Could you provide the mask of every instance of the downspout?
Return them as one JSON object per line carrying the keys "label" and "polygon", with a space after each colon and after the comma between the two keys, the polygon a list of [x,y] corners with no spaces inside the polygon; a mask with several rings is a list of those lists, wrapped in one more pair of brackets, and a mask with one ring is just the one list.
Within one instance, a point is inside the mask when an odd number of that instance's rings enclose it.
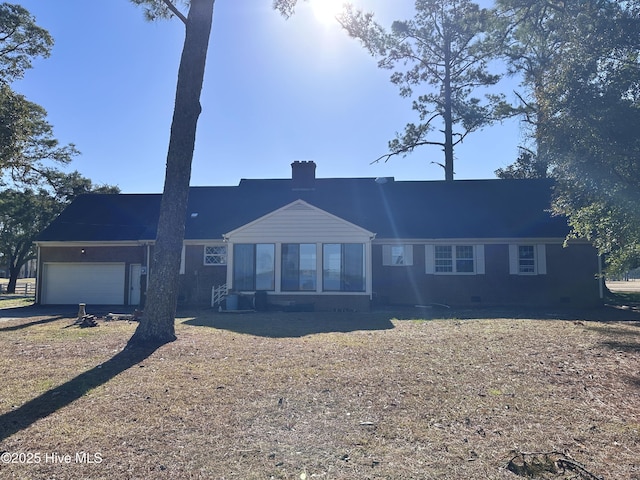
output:
{"label": "downspout", "polygon": [[[147,279],[147,283],[150,273],[150,243],[146,243],[146,259]],[[145,290],[146,292],[146,288],[145,286]]]}
{"label": "downspout", "polygon": [[602,274],[603,269],[602,268],[602,255],[598,253],[598,267],[599,289],[599,294],[600,300],[604,300],[604,284],[605,280]]}
{"label": "downspout", "polygon": [[369,293],[369,299],[371,303],[373,300],[373,262],[372,258],[373,254],[373,247],[372,243],[375,238],[377,234],[373,234],[369,239],[369,241],[366,246],[366,261],[365,265],[366,279],[366,288]]}
{"label": "downspout", "polygon": [[40,245],[36,243],[37,247],[37,255],[36,278],[36,283],[35,302],[36,304],[40,304],[40,299],[41,277],[41,272],[42,270],[40,262]]}

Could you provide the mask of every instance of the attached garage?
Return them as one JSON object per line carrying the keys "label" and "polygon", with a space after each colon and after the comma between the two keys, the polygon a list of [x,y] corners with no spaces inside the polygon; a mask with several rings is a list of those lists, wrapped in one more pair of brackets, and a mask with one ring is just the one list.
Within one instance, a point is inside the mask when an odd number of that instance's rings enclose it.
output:
{"label": "attached garage", "polygon": [[81,303],[107,305],[121,305],[125,303],[125,263],[43,263],[43,281],[42,304],[74,304]]}

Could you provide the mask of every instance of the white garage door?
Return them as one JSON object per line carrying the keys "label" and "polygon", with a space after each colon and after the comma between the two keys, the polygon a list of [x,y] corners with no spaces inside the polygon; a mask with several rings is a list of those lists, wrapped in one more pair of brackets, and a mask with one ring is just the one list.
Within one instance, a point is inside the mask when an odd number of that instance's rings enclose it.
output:
{"label": "white garage door", "polygon": [[58,263],[45,263],[43,271],[43,304],[70,304],[85,303],[89,304],[118,305],[124,304],[125,263],[94,263],[80,264]]}

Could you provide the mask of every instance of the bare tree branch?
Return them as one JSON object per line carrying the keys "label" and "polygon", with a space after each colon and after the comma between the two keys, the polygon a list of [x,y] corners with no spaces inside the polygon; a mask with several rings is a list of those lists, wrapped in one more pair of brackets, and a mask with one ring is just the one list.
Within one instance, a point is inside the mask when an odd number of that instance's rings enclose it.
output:
{"label": "bare tree branch", "polygon": [[172,13],[177,17],[186,25],[187,23],[187,19],[170,0],[162,0],[163,2]]}

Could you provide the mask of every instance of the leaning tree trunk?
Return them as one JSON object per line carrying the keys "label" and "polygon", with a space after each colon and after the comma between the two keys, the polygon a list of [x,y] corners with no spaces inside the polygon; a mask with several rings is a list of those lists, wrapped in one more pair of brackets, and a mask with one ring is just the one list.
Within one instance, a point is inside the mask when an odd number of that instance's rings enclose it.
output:
{"label": "leaning tree trunk", "polygon": [[7,286],[7,292],[5,293],[11,294],[15,294],[18,276],[20,271],[20,267],[16,267],[14,264],[13,259],[11,259],[9,269],[9,280]]}
{"label": "leaning tree trunk", "polygon": [[26,242],[20,241],[8,256],[8,260],[9,280],[7,286],[7,293],[11,294],[15,294],[16,287],[21,268],[26,263],[30,250],[31,242]]}
{"label": "leaning tree trunk", "polygon": [[201,111],[200,100],[210,33],[213,17],[214,0],[191,0],[186,26],[185,40],[179,68],[175,102],[166,167],[165,181],[160,210],[157,234],[143,318],[128,345],[143,345],[163,344],[176,339],[174,326],[179,286],[179,272],[181,253],[184,238],[185,224],[192,161],[198,117]]}

